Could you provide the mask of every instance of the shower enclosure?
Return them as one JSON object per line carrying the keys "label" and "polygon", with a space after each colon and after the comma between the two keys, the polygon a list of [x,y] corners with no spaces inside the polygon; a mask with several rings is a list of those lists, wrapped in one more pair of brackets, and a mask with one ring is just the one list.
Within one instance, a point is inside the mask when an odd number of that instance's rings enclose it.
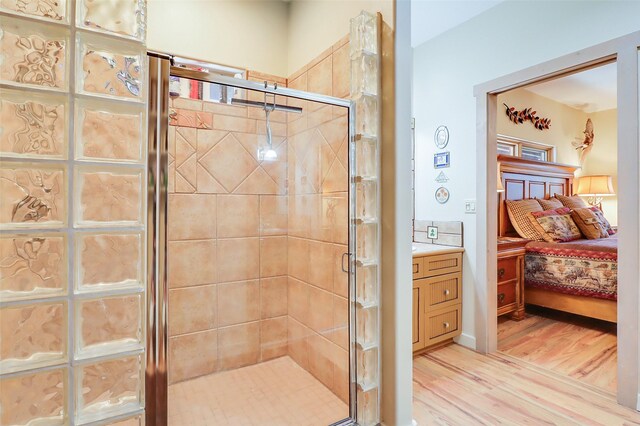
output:
{"label": "shower enclosure", "polygon": [[[158,424],[238,424],[244,422],[271,424],[347,424],[355,417],[354,286],[355,266],[349,253],[355,252],[353,172],[353,109],[350,101],[173,65],[174,59],[150,53],[150,109],[149,184],[160,190],[150,192],[149,229],[149,282],[159,286],[149,292],[148,347],[147,366],[147,416],[154,415]],[[183,83],[215,95],[212,101],[179,97],[175,86],[169,89],[170,79],[174,85]]]}

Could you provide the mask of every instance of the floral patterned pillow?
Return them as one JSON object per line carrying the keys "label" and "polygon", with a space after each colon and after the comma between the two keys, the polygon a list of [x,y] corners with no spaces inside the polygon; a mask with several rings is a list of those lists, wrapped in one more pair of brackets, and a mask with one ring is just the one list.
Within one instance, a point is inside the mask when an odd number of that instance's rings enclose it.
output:
{"label": "floral patterned pillow", "polygon": [[530,219],[533,226],[541,232],[545,241],[550,242],[565,242],[580,239],[582,235],[578,227],[570,216],[571,209],[564,207],[557,209],[530,213]]}
{"label": "floral patterned pillow", "polygon": [[588,209],[592,210],[599,221],[604,227],[609,235],[614,235],[616,232],[605,217],[603,213],[598,207],[593,206]]}

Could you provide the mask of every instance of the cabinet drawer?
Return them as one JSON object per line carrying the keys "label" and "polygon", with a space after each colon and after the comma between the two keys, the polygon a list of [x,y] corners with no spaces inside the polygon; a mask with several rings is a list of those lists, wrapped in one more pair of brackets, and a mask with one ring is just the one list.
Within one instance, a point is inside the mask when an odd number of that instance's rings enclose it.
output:
{"label": "cabinet drawer", "polygon": [[450,309],[444,309],[432,313],[427,318],[427,326],[426,328],[428,344],[434,343],[459,335],[461,319],[461,305],[456,305]]}
{"label": "cabinet drawer", "polygon": [[424,272],[423,277],[428,277],[456,272],[460,272],[462,268],[461,264],[462,260],[462,253],[452,253],[450,254],[428,256],[423,258],[423,266]]}
{"label": "cabinet drawer", "polygon": [[502,284],[498,285],[497,300],[497,305],[498,309],[516,303],[516,289],[517,283],[515,280],[514,282]]}
{"label": "cabinet drawer", "polygon": [[456,273],[441,275],[420,280],[425,283],[426,291],[426,298],[425,307],[426,311],[431,311],[460,303],[462,284],[462,273]]}
{"label": "cabinet drawer", "polygon": [[517,263],[518,257],[510,257],[512,258],[499,259],[497,265],[497,277],[498,283],[506,282],[511,280],[516,279],[518,270],[517,266],[518,262]]}
{"label": "cabinet drawer", "polygon": [[413,264],[412,268],[413,274],[413,279],[418,279],[424,277],[423,258],[421,257],[419,258],[413,258]]}

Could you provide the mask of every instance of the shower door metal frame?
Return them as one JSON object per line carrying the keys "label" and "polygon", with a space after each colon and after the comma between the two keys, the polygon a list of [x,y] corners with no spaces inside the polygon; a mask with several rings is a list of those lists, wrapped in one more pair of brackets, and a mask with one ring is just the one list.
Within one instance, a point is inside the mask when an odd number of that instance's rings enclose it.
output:
{"label": "shower door metal frame", "polygon": [[332,426],[356,425],[356,367],[356,317],[355,313],[356,283],[356,267],[354,254],[356,249],[355,202],[355,110],[353,101],[329,96],[261,83],[174,66],[174,56],[156,52],[148,52],[149,69],[148,158],[148,201],[147,206],[148,234],[147,257],[147,354],[145,406],[147,426],[166,425],[168,420],[168,257],[167,249],[168,203],[168,140],[169,118],[169,81],[172,76],[216,84],[346,108],[348,113],[348,161],[349,183],[348,187],[349,213],[348,219],[349,329],[349,417],[333,424]]}

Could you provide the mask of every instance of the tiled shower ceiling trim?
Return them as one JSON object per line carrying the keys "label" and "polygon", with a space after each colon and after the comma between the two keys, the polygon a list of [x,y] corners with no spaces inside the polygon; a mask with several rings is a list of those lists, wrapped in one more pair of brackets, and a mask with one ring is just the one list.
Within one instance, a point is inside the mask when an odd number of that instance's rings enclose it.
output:
{"label": "tiled shower ceiling trim", "polygon": [[0,415],[1,425],[110,423],[115,420],[144,424],[145,261],[145,157],[147,68],[146,63],[146,2],[142,0],[99,1],[81,0],[0,1],[0,48],[3,56],[0,66],[0,249]]}

